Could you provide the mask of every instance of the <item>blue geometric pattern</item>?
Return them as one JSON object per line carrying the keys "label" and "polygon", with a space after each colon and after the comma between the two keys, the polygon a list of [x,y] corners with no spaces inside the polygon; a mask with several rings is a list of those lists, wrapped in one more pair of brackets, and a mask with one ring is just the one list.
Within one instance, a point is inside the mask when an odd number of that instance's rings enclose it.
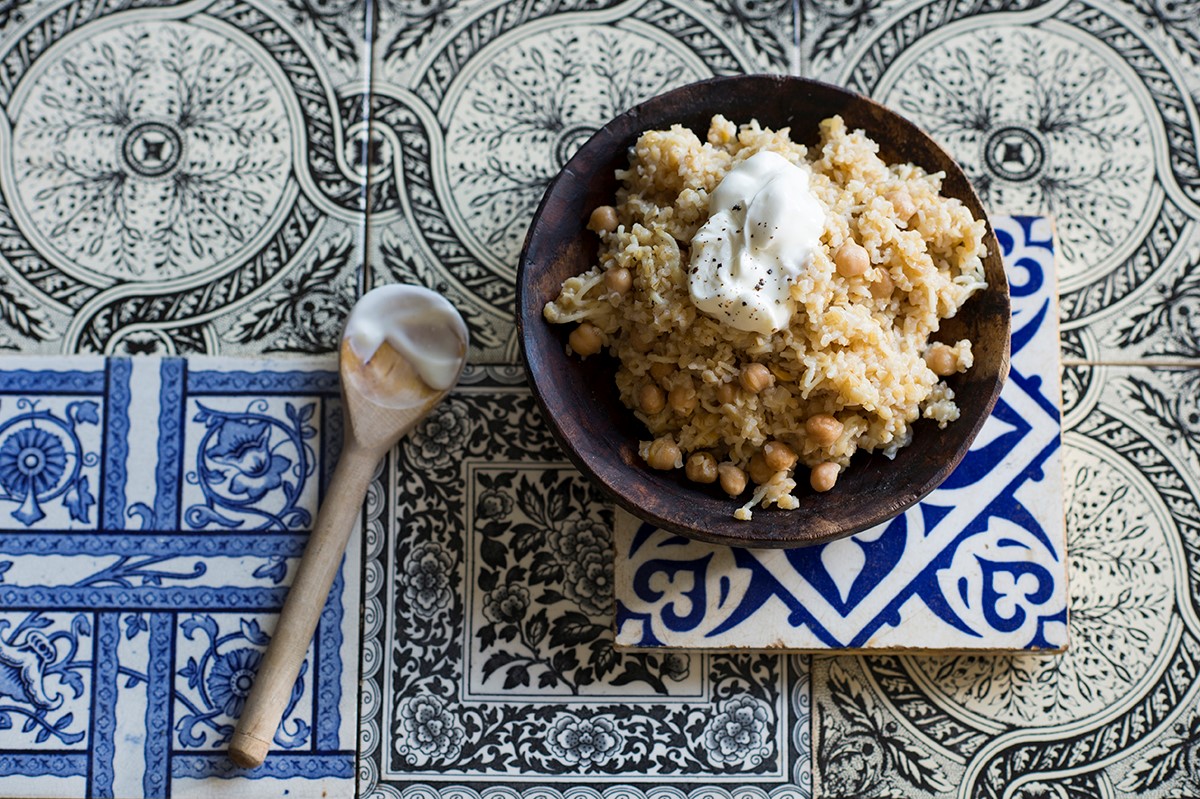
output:
{"label": "blue geometric pattern", "polygon": [[321,795],[340,784],[345,792],[354,774],[358,620],[346,607],[358,601],[357,545],[337,579],[265,767],[251,773],[234,768],[224,753],[315,516],[322,486],[340,446],[338,383],[328,360],[267,364],[255,372],[230,371],[216,361],[171,359],[71,359],[52,369],[12,357],[0,367],[0,795],[14,795],[29,787],[24,778],[56,776],[65,796],[169,796],[212,791],[207,779],[272,779],[273,788],[292,796]]}
{"label": "blue geometric pattern", "polygon": [[781,551],[740,550],[688,541],[622,515],[617,524],[617,625],[619,646],[850,648],[1062,649],[1066,644],[1066,569],[1060,457],[1060,397],[1052,236],[1048,220],[1034,217],[996,217],[994,224],[1008,271],[1013,305],[1012,366],[1009,378],[992,415],[962,463],[939,488],[907,513],[854,537],[818,547]]}

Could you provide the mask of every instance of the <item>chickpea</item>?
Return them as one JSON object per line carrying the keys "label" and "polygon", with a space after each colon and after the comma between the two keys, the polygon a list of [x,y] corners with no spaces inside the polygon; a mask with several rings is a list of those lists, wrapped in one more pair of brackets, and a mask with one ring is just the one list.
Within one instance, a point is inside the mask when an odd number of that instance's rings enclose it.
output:
{"label": "chickpea", "polygon": [[908,192],[902,189],[899,189],[889,193],[886,197],[891,203],[899,220],[906,222],[911,218],[916,211],[916,207]]}
{"label": "chickpea", "polygon": [[847,240],[836,252],[834,259],[838,273],[844,277],[849,278],[861,276],[870,268],[870,258],[865,248],[851,240]]}
{"label": "chickpea", "polygon": [[841,435],[844,429],[844,424],[831,415],[827,414],[816,414],[806,419],[805,428],[810,439],[820,447],[827,447],[833,444]]}
{"label": "chickpea", "polygon": [[605,283],[609,291],[622,295],[626,294],[630,289],[632,285],[632,278],[631,274],[627,268],[620,267],[607,270],[605,274]]}
{"label": "chickpea", "polygon": [[747,483],[746,473],[731,462],[722,462],[717,468],[721,488],[731,497],[737,497],[745,491]]}
{"label": "chickpea", "polygon": [[568,342],[573,352],[584,358],[597,353],[601,350],[603,342],[599,328],[591,322],[584,321],[569,335]]}
{"label": "chickpea", "polygon": [[653,379],[660,382],[672,374],[676,370],[673,364],[662,362],[655,362],[650,365],[649,371]]}
{"label": "chickpea", "polygon": [[719,403],[724,404],[730,404],[734,402],[736,398],[736,388],[732,382],[722,382],[716,389],[716,396]]}
{"label": "chickpea", "polygon": [[687,460],[685,467],[686,476],[691,481],[703,484],[710,484],[718,480],[718,468],[715,458],[707,452],[694,452]]}
{"label": "chickpea", "polygon": [[618,226],[618,219],[616,210],[613,206],[607,205],[597,206],[590,216],[587,228],[598,234],[615,231]]}
{"label": "chickpea", "polygon": [[882,266],[878,268],[878,276],[874,282],[870,285],[870,292],[875,299],[886,299],[890,297],[894,290],[894,284],[887,269]]}
{"label": "chickpea", "polygon": [[762,452],[759,452],[752,456],[747,466],[747,470],[752,481],[756,484],[763,485],[770,481],[776,472],[768,465]]}
{"label": "chickpea", "polygon": [[926,352],[925,359],[928,366],[938,376],[948,376],[957,372],[957,359],[949,346],[941,343],[934,343]]}
{"label": "chickpea", "polygon": [[683,463],[680,450],[676,443],[669,437],[665,437],[653,440],[650,445],[647,452],[646,461],[651,468],[662,470],[669,470],[677,468]]}
{"label": "chickpea", "polygon": [[649,327],[644,325],[635,325],[630,332],[630,342],[635,349],[640,352],[645,352],[649,350],[656,341],[657,337],[653,330]]}
{"label": "chickpea", "polygon": [[745,390],[753,394],[757,394],[774,383],[774,377],[768,368],[760,363],[751,363],[743,367],[739,375],[739,382]]}
{"label": "chickpea", "polygon": [[836,483],[840,470],[839,464],[833,462],[822,462],[813,467],[810,474],[810,484],[813,489],[818,492],[826,492],[832,489]]}
{"label": "chickpea", "polygon": [[665,406],[666,398],[662,389],[656,385],[652,384],[646,384],[639,390],[638,397],[638,406],[645,413],[651,415],[656,414],[663,410]]}
{"label": "chickpea", "polygon": [[697,405],[697,394],[695,389],[692,384],[689,382],[672,389],[669,393],[667,401],[672,410],[681,415],[687,416],[693,412]]}
{"label": "chickpea", "polygon": [[763,447],[763,457],[766,465],[774,471],[783,471],[791,468],[797,462],[797,455],[793,449],[784,442],[776,440],[770,440]]}

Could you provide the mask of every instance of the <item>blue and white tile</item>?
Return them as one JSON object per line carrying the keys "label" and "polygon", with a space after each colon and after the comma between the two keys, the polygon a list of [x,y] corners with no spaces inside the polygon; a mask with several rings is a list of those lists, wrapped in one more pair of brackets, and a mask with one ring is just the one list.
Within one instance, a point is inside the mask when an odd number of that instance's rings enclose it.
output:
{"label": "blue and white tile", "polygon": [[0,362],[0,690],[0,794],[33,796],[320,796],[352,793],[357,713],[359,556],[355,546],[346,560],[266,766],[255,773],[234,769],[224,751],[270,635],[340,444],[341,423],[336,374],[329,359],[242,363],[224,360],[76,357],[56,360],[12,358]]}
{"label": "blue and white tile", "polygon": [[1058,353],[1052,232],[1048,219],[998,216],[994,221],[1008,271],[1013,305],[1012,369],[994,412],[958,469],[919,505],[895,519],[853,537],[818,547],[790,550],[742,550],[689,541],[622,514],[616,528],[617,643],[625,647],[852,649],[1063,649],[1066,645],[1066,543],[1063,524]]}
{"label": "blue and white tile", "polygon": [[519,368],[471,366],[457,392],[400,446],[367,500],[360,795],[394,796],[416,785],[467,796],[486,795],[516,783],[531,784],[547,796],[620,794],[637,797],[649,796],[652,784],[680,783],[684,795],[753,789],[788,798],[809,796],[807,662],[772,654],[622,654],[613,647],[612,508],[589,482],[565,462],[541,418]]}
{"label": "blue and white tile", "polygon": [[[361,32],[333,38],[326,18],[309,12],[300,0],[255,5],[234,0],[137,7],[77,0],[66,3],[21,3],[0,37],[0,223],[0,348],[43,353],[255,354],[270,351],[321,352],[333,350],[347,301],[357,293],[365,209],[360,163],[366,44]],[[342,11],[336,24],[354,28],[367,9],[356,2]],[[350,49],[340,55],[330,41]]]}
{"label": "blue and white tile", "polygon": [[549,182],[577,148],[603,124],[636,103],[674,87],[715,75],[793,71],[792,4],[787,1],[686,3],[669,0],[634,0],[617,4],[584,2],[541,6],[522,2],[442,3],[419,9],[393,2],[379,3],[380,27],[372,86],[371,238],[368,279],[374,284],[393,281],[425,284],[447,294],[464,313],[472,333],[473,361],[511,364],[518,360],[513,313],[516,262],[529,221]]}

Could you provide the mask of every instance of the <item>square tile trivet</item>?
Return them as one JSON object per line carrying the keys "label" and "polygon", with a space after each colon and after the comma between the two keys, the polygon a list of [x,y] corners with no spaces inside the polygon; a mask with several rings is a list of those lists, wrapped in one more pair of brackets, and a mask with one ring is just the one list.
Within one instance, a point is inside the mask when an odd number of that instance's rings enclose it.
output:
{"label": "square tile trivet", "polygon": [[1067,576],[1060,441],[1059,343],[1051,223],[1042,217],[994,217],[1009,277],[1013,311],[1012,368],[995,410],[961,464],[942,486],[905,514],[856,536],[821,546],[789,550],[736,549],[697,542],[663,532],[622,513],[617,516],[616,534],[617,647],[864,649],[1062,650],[1066,645]]}
{"label": "square tile trivet", "polygon": [[75,357],[55,360],[12,357],[0,361],[0,795],[29,797],[352,796],[357,732],[359,545],[352,543],[265,766],[251,773],[234,769],[225,750],[301,554],[342,438],[337,376],[330,359],[277,361]]}

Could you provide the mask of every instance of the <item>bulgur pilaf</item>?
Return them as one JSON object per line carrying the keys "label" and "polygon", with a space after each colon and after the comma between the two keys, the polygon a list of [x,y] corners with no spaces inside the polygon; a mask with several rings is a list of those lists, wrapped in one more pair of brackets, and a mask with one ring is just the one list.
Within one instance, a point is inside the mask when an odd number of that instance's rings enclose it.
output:
{"label": "bulgur pilaf", "polygon": [[[813,490],[829,490],[858,448],[892,456],[912,439],[912,423],[923,415],[943,427],[959,417],[953,392],[941,378],[972,367],[971,342],[930,343],[930,336],[976,292],[986,287],[983,268],[985,226],[959,200],[940,196],[942,173],[928,174],[913,164],[886,165],[878,155],[878,146],[861,131],[849,131],[837,115],[820,123],[820,143],[811,151],[789,139],[789,129],[768,130],[753,122],[739,127],[716,115],[704,142],[683,126],[643,133],[631,152],[629,169],[617,171],[621,185],[614,205],[597,208],[589,226],[600,235],[599,264],[564,282],[559,297],[545,306],[544,317],[551,323],[576,323],[567,348],[583,358],[605,349],[619,360],[616,379],[622,401],[644,422],[652,437],[640,443],[640,454],[653,469],[685,468],[687,477],[697,483],[717,483],[732,497],[754,490],[734,516],[749,520],[753,506],[795,508],[795,472],[804,467]],[[789,287],[795,310],[784,329],[769,333],[741,330],[699,310],[690,298],[688,278],[691,241],[710,216],[710,197],[732,168],[763,151],[775,152],[807,172],[811,191],[825,211],[824,231],[805,268]]]}

